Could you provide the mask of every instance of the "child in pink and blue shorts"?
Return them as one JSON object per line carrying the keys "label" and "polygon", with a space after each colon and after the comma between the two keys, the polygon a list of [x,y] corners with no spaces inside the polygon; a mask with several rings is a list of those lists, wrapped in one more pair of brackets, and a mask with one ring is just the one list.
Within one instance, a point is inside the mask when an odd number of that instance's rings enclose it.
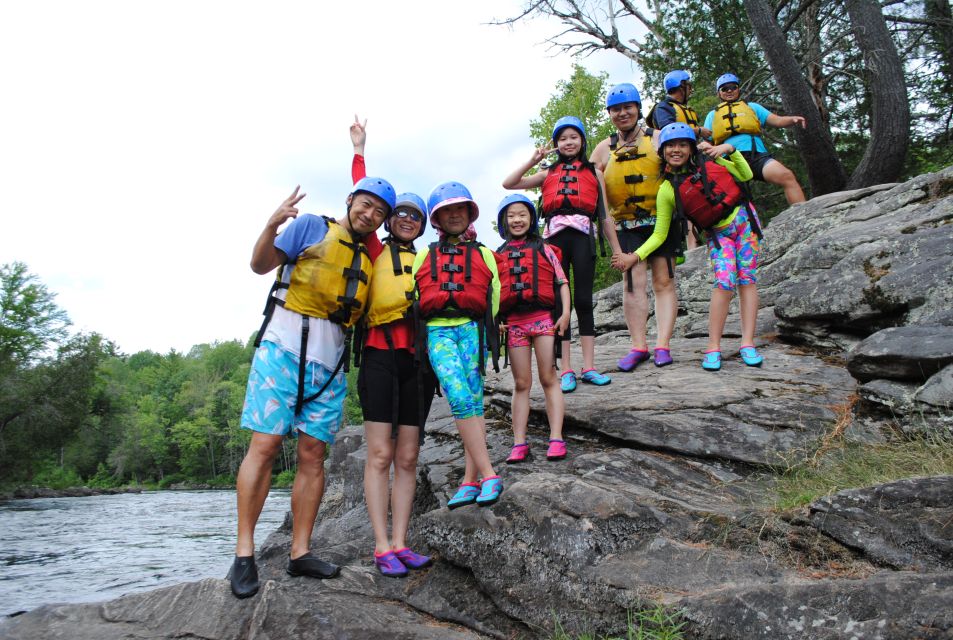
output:
{"label": "child in pink and blue shorts", "polygon": [[535,350],[539,379],[544,391],[550,435],[547,459],[556,460],[564,458],[567,452],[562,433],[564,402],[555,366],[556,335],[565,335],[570,319],[570,297],[568,281],[553,247],[543,243],[538,233],[538,219],[535,207],[525,195],[515,194],[503,199],[498,208],[498,230],[506,242],[496,251],[501,260],[501,314],[507,329],[507,350],[514,381],[511,414],[515,442],[506,462],[515,463],[525,461],[529,453],[527,438],[530,390],[532,386],[531,348]]}

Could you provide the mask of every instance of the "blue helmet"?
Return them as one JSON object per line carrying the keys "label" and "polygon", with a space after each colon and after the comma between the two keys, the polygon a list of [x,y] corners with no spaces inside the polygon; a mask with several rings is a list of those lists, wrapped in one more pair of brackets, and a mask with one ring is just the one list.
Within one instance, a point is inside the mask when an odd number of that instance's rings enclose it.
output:
{"label": "blue helmet", "polygon": [[691,74],[683,70],[675,70],[668,73],[664,78],[664,86],[666,93],[670,92],[675,89],[681,86],[683,82],[691,82]]}
{"label": "blue helmet", "polygon": [[688,125],[684,123],[676,122],[667,125],[661,129],[659,136],[659,150],[668,142],[682,139],[687,140],[693,145],[697,145],[697,139],[694,130]]}
{"label": "blue helmet", "polygon": [[731,73],[725,73],[718,78],[716,82],[716,92],[719,91],[724,84],[735,83],[740,85],[740,80],[735,74]]}
{"label": "blue helmet", "polygon": [[622,83],[611,88],[607,95],[606,104],[607,109],[613,106],[626,103],[633,102],[639,105],[641,111],[641,100],[640,95],[636,87],[630,83]]}
{"label": "blue helmet", "polygon": [[[404,208],[413,209],[417,211],[421,214],[422,218],[420,229],[416,237],[420,237],[424,232],[426,227],[428,212],[426,204],[421,197],[414,193],[406,192],[396,196],[396,203],[392,215],[395,214],[398,208]],[[384,222],[384,226],[387,232],[391,231],[389,222],[391,217],[390,215]]]}
{"label": "blue helmet", "polygon": [[583,122],[578,118],[574,116],[564,116],[557,120],[554,126],[552,137],[553,144],[555,144],[560,133],[566,128],[572,127],[578,130],[584,139],[586,138],[586,132]]}
{"label": "blue helmet", "polygon": [[356,183],[351,193],[353,195],[359,192],[365,192],[380,198],[389,206],[388,215],[392,213],[396,205],[396,193],[392,185],[387,181],[381,178],[371,177],[365,177]]}
{"label": "blue helmet", "polygon": [[531,213],[530,232],[531,236],[538,225],[538,216],[535,206],[529,198],[522,194],[512,194],[503,198],[498,206],[497,230],[503,239],[507,239],[509,234],[506,222],[506,211],[510,205],[518,202],[525,204]]}
{"label": "blue helmet", "polygon": [[469,203],[470,215],[470,223],[474,222],[479,216],[479,209],[467,187],[457,181],[449,181],[438,185],[433,189],[428,198],[428,207],[430,211],[430,223],[436,230],[441,228],[436,218],[437,211],[442,207],[460,202]]}

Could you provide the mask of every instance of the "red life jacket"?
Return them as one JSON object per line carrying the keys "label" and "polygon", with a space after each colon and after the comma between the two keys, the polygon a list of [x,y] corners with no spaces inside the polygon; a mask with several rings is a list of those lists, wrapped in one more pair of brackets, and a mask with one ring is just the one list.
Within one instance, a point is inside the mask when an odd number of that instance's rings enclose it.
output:
{"label": "red life jacket", "polygon": [[570,163],[558,163],[550,167],[542,187],[543,216],[548,217],[558,214],[580,214],[595,218],[599,196],[599,183],[594,171],[583,167],[580,160]]}
{"label": "red life jacket", "polygon": [[[501,314],[516,310],[543,309],[554,309],[558,298],[557,293],[555,270],[546,256],[543,243],[538,239],[527,241],[519,240],[506,242],[497,249],[497,254],[502,260],[502,267],[499,272],[501,285],[500,304],[499,310]],[[558,251],[558,247],[552,247],[554,251]]]}
{"label": "red life jacket", "polygon": [[675,174],[666,172],[666,179],[673,185],[678,211],[701,229],[709,229],[732,212],[734,208],[744,201],[743,192],[727,168],[714,162],[705,161],[698,158],[698,165],[693,173]]}
{"label": "red life jacket", "polygon": [[490,305],[492,290],[491,285],[493,274],[485,262],[478,242],[452,244],[448,242],[436,242],[429,245],[429,254],[418,270],[415,277],[419,293],[420,316],[425,319],[436,317],[444,318],[467,317],[479,320],[483,318]]}

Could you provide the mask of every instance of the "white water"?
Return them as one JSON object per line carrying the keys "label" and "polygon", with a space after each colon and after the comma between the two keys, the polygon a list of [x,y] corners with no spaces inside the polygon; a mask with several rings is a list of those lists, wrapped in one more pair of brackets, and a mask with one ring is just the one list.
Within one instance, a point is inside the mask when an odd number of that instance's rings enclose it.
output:
{"label": "white water", "polygon": [[[234,491],[166,491],[73,498],[51,498],[0,502],[0,616],[37,607],[43,604],[108,600],[124,594],[209,577],[224,578],[232,561],[237,516]],[[256,543],[260,545],[283,520],[290,507],[288,491],[272,491],[267,500],[256,531]]]}

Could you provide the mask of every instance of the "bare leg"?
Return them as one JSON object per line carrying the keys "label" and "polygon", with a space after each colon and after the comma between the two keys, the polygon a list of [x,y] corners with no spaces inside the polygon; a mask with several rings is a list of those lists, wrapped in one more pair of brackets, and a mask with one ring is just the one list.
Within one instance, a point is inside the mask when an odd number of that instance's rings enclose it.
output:
{"label": "bare leg", "polygon": [[391,437],[391,424],[381,422],[365,422],[365,437],[367,444],[367,457],[364,470],[364,482],[365,500],[369,517],[374,531],[376,552],[381,553],[388,551],[391,547],[387,529],[388,501],[388,488],[391,465],[395,456],[395,443]]}
{"label": "bare leg", "polygon": [[270,489],[272,465],[282,445],[283,436],[253,432],[250,446],[240,467],[236,483],[237,495],[238,522],[236,552],[236,556],[246,557],[254,554],[254,531],[264,503]]}
{"label": "bare leg", "polygon": [[293,518],[291,553],[293,559],[300,557],[309,551],[311,536],[325,486],[324,466],[326,443],[303,433],[299,433],[297,450],[298,458],[297,472],[292,490],[291,502]]}
{"label": "bare leg", "polygon": [[629,331],[633,349],[643,351],[647,350],[647,342],[646,338],[648,315],[647,278],[647,268],[645,262],[641,261],[630,270],[633,283],[633,292],[628,292],[627,287],[628,275],[624,274],[623,281],[623,308],[626,324]]}
{"label": "bare leg", "polygon": [[755,284],[739,285],[738,291],[739,293],[742,334],[742,346],[753,346],[756,328],[759,303],[759,295]]}
{"label": "bare leg", "polygon": [[721,340],[723,333],[733,292],[719,288],[715,288],[712,292],[709,314],[709,341],[707,351],[721,351]]}
{"label": "bare leg", "polygon": [[572,369],[571,356],[571,341],[567,340],[562,340],[561,349],[561,370],[564,372]]}
{"label": "bare leg", "polygon": [[524,444],[526,440],[529,411],[529,398],[532,385],[532,368],[530,346],[525,347],[517,347],[509,349],[511,371],[514,379],[514,390],[512,396],[512,425],[514,436],[514,444]]}
{"label": "bare leg", "polygon": [[562,439],[562,430],[564,418],[565,407],[563,395],[560,388],[560,382],[556,374],[554,366],[553,343],[555,337],[545,336],[539,336],[533,339],[533,347],[535,351],[539,380],[544,392],[546,407],[546,411],[550,429],[550,439]]}
{"label": "bare leg", "polygon": [[777,185],[782,186],[787,200],[788,204],[794,204],[806,201],[805,197],[794,173],[780,162],[776,160],[772,160],[763,166],[762,173],[766,182]]}
{"label": "bare leg", "polygon": [[393,549],[400,549],[406,547],[406,536],[413,505],[416,486],[417,472],[417,464],[419,453],[419,428],[410,426],[399,426],[396,452],[394,458],[394,479],[391,498]]}
{"label": "bare leg", "polygon": [[491,463],[486,445],[485,424],[483,416],[471,416],[473,417],[455,420],[464,446],[467,457],[467,468],[464,479],[465,482],[476,482],[478,477],[483,478],[496,475]]}
{"label": "bare leg", "polygon": [[584,370],[593,369],[594,367],[594,344],[595,336],[580,336],[580,343],[582,348],[584,364],[583,366]]}
{"label": "bare leg", "polygon": [[676,320],[678,307],[677,294],[674,278],[669,276],[669,259],[664,257],[651,258],[653,289],[655,297],[655,316],[657,327],[657,336],[656,347],[665,349],[669,348]]}

